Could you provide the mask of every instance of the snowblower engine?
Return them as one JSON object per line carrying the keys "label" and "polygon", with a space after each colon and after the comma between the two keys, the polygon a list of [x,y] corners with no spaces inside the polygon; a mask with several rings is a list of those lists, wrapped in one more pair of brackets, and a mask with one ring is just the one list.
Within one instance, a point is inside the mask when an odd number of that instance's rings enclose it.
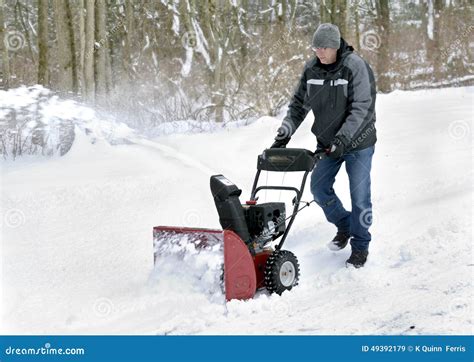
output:
{"label": "snowblower engine", "polygon": [[284,202],[276,202],[262,203],[257,205],[255,201],[249,201],[245,204],[241,204],[239,197],[242,192],[236,185],[222,175],[216,175],[211,177],[210,183],[211,189],[219,216],[219,220],[223,229],[231,230],[238,234],[247,245],[253,254],[257,253],[263,249],[267,243],[276,239],[284,234],[286,213]]}

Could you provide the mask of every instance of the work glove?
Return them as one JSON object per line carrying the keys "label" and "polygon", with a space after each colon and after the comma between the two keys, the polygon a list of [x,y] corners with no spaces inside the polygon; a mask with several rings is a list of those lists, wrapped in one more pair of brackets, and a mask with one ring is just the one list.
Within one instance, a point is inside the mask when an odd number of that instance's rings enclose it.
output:
{"label": "work glove", "polygon": [[275,137],[275,141],[272,145],[271,148],[285,148],[291,138],[291,136],[289,133],[287,128],[283,127],[279,127],[277,131],[277,136]]}
{"label": "work glove", "polygon": [[332,142],[329,147],[326,153],[330,158],[334,159],[338,159],[343,156],[345,150],[345,146],[344,144],[339,137],[336,137]]}
{"label": "work glove", "polygon": [[327,157],[327,154],[325,149],[324,148],[320,148],[318,147],[314,153],[313,151],[313,158],[317,160],[320,160]]}

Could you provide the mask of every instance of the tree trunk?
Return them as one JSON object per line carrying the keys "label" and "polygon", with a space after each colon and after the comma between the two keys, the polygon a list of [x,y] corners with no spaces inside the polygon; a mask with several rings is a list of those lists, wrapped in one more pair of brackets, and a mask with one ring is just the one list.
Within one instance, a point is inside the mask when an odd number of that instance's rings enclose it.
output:
{"label": "tree trunk", "polygon": [[113,88],[113,82],[112,65],[112,61],[114,54],[114,50],[117,50],[116,49],[113,45],[112,41],[112,37],[109,37],[107,43],[106,62],[106,66],[105,70],[106,70],[105,76],[106,80],[106,94],[110,94],[110,93]]}
{"label": "tree trunk", "polygon": [[377,63],[378,87],[381,92],[390,92],[391,88],[389,73],[391,57],[390,54],[390,46],[389,42],[390,34],[389,0],[378,0],[376,4],[377,8],[377,18],[378,32],[380,39],[380,45],[377,51]]}
{"label": "tree trunk", "polygon": [[105,104],[105,99],[107,87],[106,86],[106,63],[107,51],[106,28],[105,0],[96,0],[95,5],[95,51],[94,64],[95,86],[95,99],[98,104]]}
{"label": "tree trunk", "polygon": [[71,56],[72,83],[72,89],[73,93],[78,94],[78,68],[76,50],[76,43],[74,30],[73,17],[71,9],[71,3],[68,1],[66,1],[65,4],[68,32],[68,40]]}
{"label": "tree trunk", "polygon": [[85,30],[84,64],[83,77],[84,81],[85,97],[88,102],[94,102],[95,98],[94,66],[94,44],[95,22],[95,15],[94,0],[85,0],[86,13]]}
{"label": "tree trunk", "polygon": [[[271,1],[269,0],[261,0],[260,5],[260,10],[262,18],[261,34],[263,35],[268,33],[268,32],[271,27],[271,20],[272,22],[271,15],[272,15],[271,8]],[[220,4],[220,2],[219,1],[217,6],[221,7],[225,4]]]}
{"label": "tree trunk", "polygon": [[343,37],[346,36],[347,13],[347,0],[331,0],[331,11],[330,18],[328,21],[338,26]]}
{"label": "tree trunk", "polygon": [[23,13],[26,9],[27,14],[26,15],[28,18],[28,8],[24,4],[19,1],[18,0],[15,4],[15,20],[17,20],[21,25],[23,29],[23,33],[24,37],[28,50],[32,64],[36,64],[35,53],[33,50],[33,48],[29,32],[29,28],[26,23],[24,17]]}
{"label": "tree trunk", "polygon": [[48,88],[49,82],[48,59],[48,6],[49,0],[38,0],[38,47],[39,51],[38,68],[38,83]]}
{"label": "tree trunk", "polygon": [[296,14],[297,4],[297,0],[291,0],[291,12],[289,22],[289,29],[287,37],[288,38],[294,30],[295,28]]}
{"label": "tree trunk", "polygon": [[78,66],[78,80],[80,92],[84,99],[85,93],[84,69],[85,53],[85,7],[84,0],[79,0],[78,5],[78,11],[79,37]]}
{"label": "tree trunk", "polygon": [[194,58],[195,45],[196,37],[195,30],[192,21],[194,14],[194,9],[193,4],[191,0],[182,0],[179,4],[179,9],[181,17],[180,21],[183,25],[184,32],[182,36],[182,40],[184,45],[185,53],[185,60],[182,67],[181,71],[181,75],[187,78],[191,69],[193,64]]}
{"label": "tree trunk", "polygon": [[442,20],[443,0],[434,0],[433,38],[432,47],[433,50],[432,55],[432,59],[434,76],[437,81],[441,79],[441,65],[443,61],[440,56],[441,46],[441,28]]}
{"label": "tree trunk", "polygon": [[[106,94],[110,94],[113,87],[112,63],[113,51],[117,50],[113,43],[114,38],[113,34],[107,32],[106,30],[105,43],[106,47],[105,51],[106,59],[105,63],[106,63],[105,67],[106,89]],[[111,3],[107,1],[105,5],[105,21],[104,19],[106,25],[105,29],[111,29],[115,31],[114,29],[114,25],[110,24],[108,14],[113,13],[109,8]]]}
{"label": "tree trunk", "polygon": [[347,31],[347,7],[348,5],[347,0],[338,0],[337,24],[340,30],[341,35],[342,37],[346,37],[348,36]]}
{"label": "tree trunk", "polygon": [[320,5],[320,23],[326,23],[331,21],[331,15],[329,14],[328,7],[328,6],[332,5],[330,3],[331,0],[321,0]]}
{"label": "tree trunk", "polygon": [[289,0],[282,0],[280,3],[275,5],[275,9],[277,16],[277,20],[282,23],[285,24],[286,22],[286,18],[288,5],[287,2]]}
{"label": "tree trunk", "polygon": [[77,69],[75,55],[75,47],[74,36],[72,26],[72,16],[69,3],[61,0],[54,0],[54,6],[56,22],[57,36],[58,58],[57,60],[59,65],[58,88],[59,91],[64,93],[71,92],[77,93]]}
{"label": "tree trunk", "polygon": [[133,2],[130,0],[125,0],[125,24],[126,28],[124,48],[123,57],[123,65],[125,72],[126,78],[127,76],[129,83],[132,79],[132,36],[134,31],[133,26]]}
{"label": "tree trunk", "polygon": [[224,108],[226,96],[225,83],[225,73],[224,65],[226,61],[226,48],[228,44],[227,31],[223,29],[225,22],[222,20],[223,14],[227,14],[229,5],[227,2],[219,3],[218,1],[217,8],[217,12],[221,26],[215,33],[216,38],[216,42],[214,50],[215,54],[214,56],[215,62],[213,82],[214,86],[213,93],[212,102],[215,106],[215,122],[224,122]]}
{"label": "tree trunk", "polygon": [[356,49],[359,50],[360,50],[360,28],[359,9],[359,0],[355,0],[353,7],[354,18],[355,26],[355,37]]}
{"label": "tree trunk", "polygon": [[427,3],[424,3],[427,17],[425,21],[427,38],[426,39],[427,57],[428,61],[432,64],[433,68],[433,74],[434,80],[440,79],[440,62],[441,64],[440,53],[441,48],[440,39],[441,15],[443,7],[443,0],[428,0]]}
{"label": "tree trunk", "polygon": [[0,0],[0,41],[0,54],[2,58],[2,70],[1,68],[2,76],[2,87],[4,90],[8,90],[10,86],[10,67],[8,50],[3,40],[5,39],[6,35],[4,24],[4,0]]}

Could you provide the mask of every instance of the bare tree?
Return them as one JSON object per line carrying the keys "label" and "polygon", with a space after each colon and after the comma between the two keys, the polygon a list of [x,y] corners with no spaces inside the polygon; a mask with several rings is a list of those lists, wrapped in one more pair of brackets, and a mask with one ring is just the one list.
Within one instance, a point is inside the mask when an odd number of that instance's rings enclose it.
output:
{"label": "bare tree", "polygon": [[321,23],[326,23],[331,21],[331,11],[329,7],[327,6],[330,6],[332,0],[321,0],[320,3],[320,7],[319,7]]}
{"label": "bare tree", "polygon": [[78,81],[81,94],[85,99],[84,63],[85,59],[85,7],[84,0],[78,0],[77,8],[78,20],[78,37],[79,41],[78,46],[79,46],[78,51]]}
{"label": "bare tree", "polygon": [[57,34],[57,60],[59,65],[58,84],[58,89],[64,93],[72,91],[73,93],[77,93],[78,89],[77,78],[77,67],[75,49],[75,42],[72,23],[72,16],[69,1],[54,0],[54,6]]}
{"label": "bare tree", "polygon": [[86,17],[85,20],[85,34],[84,63],[83,71],[84,87],[85,99],[90,102],[93,102],[95,99],[95,92],[94,69],[94,45],[95,23],[95,13],[94,0],[85,0]]}
{"label": "bare tree", "polygon": [[[213,23],[215,41],[211,57],[214,66],[212,70],[213,76],[213,81],[212,102],[215,108],[215,120],[221,123],[224,119],[224,105],[226,98],[226,93],[225,84],[226,80],[225,63],[227,60],[227,47],[229,44],[228,40],[229,32],[229,28],[226,27],[222,21],[219,21],[219,24]],[[227,2],[217,3],[215,18],[220,20],[223,15],[228,13],[229,9],[229,5]]]}
{"label": "bare tree", "polygon": [[378,28],[378,32],[380,39],[380,44],[377,50],[377,66],[378,82],[377,80],[378,87],[381,92],[389,92],[391,89],[391,84],[389,75],[390,65],[390,46],[389,42],[390,36],[390,23],[389,0],[376,0],[377,18],[376,20]]}
{"label": "bare tree", "polygon": [[39,51],[38,64],[38,84],[42,84],[43,86],[48,87],[49,83],[48,55],[48,10],[49,0],[38,0],[38,47]]}
{"label": "bare tree", "polygon": [[428,19],[427,20],[427,53],[428,59],[431,63],[433,67],[433,75],[436,80],[440,79],[440,66],[441,62],[439,49],[441,49],[441,28],[442,20],[443,0],[428,0],[427,5],[428,9],[427,14]]}
{"label": "bare tree", "polygon": [[360,27],[359,8],[359,0],[355,0],[352,7],[352,13],[354,16],[354,22],[355,32],[354,40],[356,45],[356,49],[360,49]]}
{"label": "bare tree", "polygon": [[105,0],[96,0],[95,5],[95,47],[94,67],[95,89],[95,98],[97,103],[104,104],[107,91],[106,78],[107,50],[106,27],[106,6]]}
{"label": "bare tree", "polygon": [[0,50],[2,62],[2,85],[5,90],[10,87],[10,64],[9,60],[8,49],[5,43],[4,39],[6,39],[6,34],[4,22],[4,1],[0,0]]}
{"label": "bare tree", "polygon": [[320,23],[332,23],[338,26],[343,37],[347,37],[347,14],[348,0],[321,0],[319,4],[319,9]]}
{"label": "bare tree", "polygon": [[342,36],[345,37],[347,36],[347,0],[331,0],[331,22],[339,27]]}
{"label": "bare tree", "polygon": [[134,30],[133,23],[133,18],[134,8],[132,0],[125,0],[125,22],[126,32],[124,45],[123,56],[123,65],[125,72],[128,81],[131,81],[132,73],[132,46]]}

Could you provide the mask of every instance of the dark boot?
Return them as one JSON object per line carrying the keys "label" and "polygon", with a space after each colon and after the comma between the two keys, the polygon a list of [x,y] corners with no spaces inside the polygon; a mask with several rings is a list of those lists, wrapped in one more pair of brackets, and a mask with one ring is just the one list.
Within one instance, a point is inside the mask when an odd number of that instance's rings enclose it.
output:
{"label": "dark boot", "polygon": [[366,262],[368,254],[368,251],[364,251],[352,250],[351,256],[349,258],[346,262],[346,267],[352,266],[356,268],[360,268],[364,266]]}
{"label": "dark boot", "polygon": [[327,245],[330,250],[334,251],[338,251],[344,249],[347,245],[350,238],[350,234],[348,232],[344,232],[338,231],[336,235],[332,241]]}

